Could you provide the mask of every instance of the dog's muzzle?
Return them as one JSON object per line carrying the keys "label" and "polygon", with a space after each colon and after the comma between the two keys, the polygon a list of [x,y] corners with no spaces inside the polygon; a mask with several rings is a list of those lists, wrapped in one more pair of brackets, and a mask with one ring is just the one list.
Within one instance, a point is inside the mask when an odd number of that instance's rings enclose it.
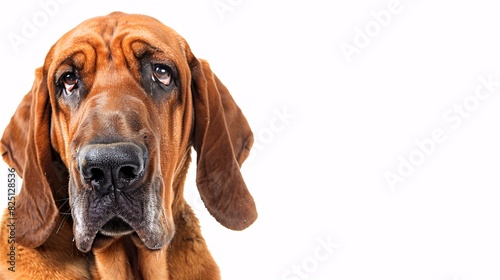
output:
{"label": "dog's muzzle", "polygon": [[76,166],[81,180],[75,180],[70,187],[72,196],[72,213],[75,224],[75,241],[78,249],[84,252],[90,251],[95,238],[100,235],[118,238],[125,235],[136,234],[148,249],[160,249],[170,240],[173,233],[173,225],[169,228],[162,205],[161,191],[163,184],[159,176],[147,170],[148,162],[148,153],[145,146],[129,142],[116,142],[112,143],[95,143],[82,146],[76,156]]}

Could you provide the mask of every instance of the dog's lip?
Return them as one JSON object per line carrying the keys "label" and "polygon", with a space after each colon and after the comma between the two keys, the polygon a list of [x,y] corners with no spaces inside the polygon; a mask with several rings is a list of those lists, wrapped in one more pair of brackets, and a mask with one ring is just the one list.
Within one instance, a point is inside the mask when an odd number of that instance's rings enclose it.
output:
{"label": "dog's lip", "polygon": [[134,229],[126,222],[121,218],[117,216],[118,217],[111,218],[108,222],[104,224],[100,230],[98,232],[105,236],[116,237],[130,234],[134,232]]}
{"label": "dog's lip", "polygon": [[[100,237],[105,238],[120,238],[120,237],[128,234],[132,234],[140,239],[146,247],[152,250],[162,249],[171,239],[174,233],[164,232],[155,232],[150,229],[146,229],[142,228],[135,230],[130,228],[130,231],[128,231],[127,224],[124,228],[122,224],[117,227],[117,224],[110,225],[106,226],[107,223],[104,225],[108,228],[103,230],[104,226],[99,230],[78,236],[77,238],[75,235],[76,246],[79,250],[85,253],[91,250],[96,239],[99,240]],[[114,228],[114,227],[120,228],[124,231],[119,232],[109,231],[108,232],[109,228]],[[126,227],[127,231],[124,230]]]}
{"label": "dog's lip", "polygon": [[129,234],[136,235],[143,243],[146,247],[152,250],[162,249],[171,239],[173,235],[173,232],[169,232],[159,224],[162,223],[131,224],[121,217],[115,216],[108,220],[100,227],[84,231],[78,230],[80,227],[76,224],[75,239],[75,244],[78,249],[84,253],[89,252],[92,248],[96,239],[103,238],[110,238],[117,239]]}
{"label": "dog's lip", "polygon": [[[96,198],[90,195],[97,194],[91,190],[82,187],[76,188],[76,184],[70,186],[81,191],[73,195],[74,204],[72,209],[74,240],[77,249],[85,253],[90,252],[95,244],[97,249],[104,239],[118,239],[127,235],[137,236],[142,242],[145,247],[152,250],[161,249],[172,239],[175,231],[175,227],[172,218],[169,219],[161,206],[161,200],[156,192],[152,191],[144,192],[145,188],[138,188],[139,193],[134,196],[134,198],[141,195],[142,199],[125,199],[118,201],[109,196],[100,196]],[[153,188],[158,187],[162,184],[161,177],[155,177],[148,187]],[[114,192],[111,194],[118,194]]]}

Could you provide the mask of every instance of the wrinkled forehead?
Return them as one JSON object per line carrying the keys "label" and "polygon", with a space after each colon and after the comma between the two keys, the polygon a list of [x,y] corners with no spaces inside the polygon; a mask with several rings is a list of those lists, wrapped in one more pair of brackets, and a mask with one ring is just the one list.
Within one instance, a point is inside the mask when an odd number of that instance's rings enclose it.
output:
{"label": "wrinkled forehead", "polygon": [[107,16],[93,18],[85,21],[61,37],[57,43],[53,46],[46,59],[45,65],[54,68],[63,63],[73,64],[76,68],[83,67],[83,64],[91,62],[95,64],[111,62],[115,65],[123,64],[132,69],[137,67],[137,61],[147,56],[154,60],[163,61],[170,61],[176,65],[186,63],[185,40],[173,30],[152,17],[119,13],[113,13]]}

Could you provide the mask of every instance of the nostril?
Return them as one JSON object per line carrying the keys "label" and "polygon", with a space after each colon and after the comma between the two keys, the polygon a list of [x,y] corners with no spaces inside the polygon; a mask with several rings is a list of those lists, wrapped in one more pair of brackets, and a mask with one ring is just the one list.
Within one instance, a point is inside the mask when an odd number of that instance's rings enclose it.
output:
{"label": "nostril", "polygon": [[132,180],[138,177],[139,174],[137,174],[136,168],[131,166],[124,166],[119,169],[118,175],[120,179],[128,180]]}
{"label": "nostril", "polygon": [[105,193],[109,192],[109,180],[107,180],[106,176],[105,171],[99,168],[91,167],[93,168],[87,168],[85,173],[84,176],[84,180],[92,187],[100,192]]}
{"label": "nostril", "polygon": [[96,181],[98,182],[104,179],[105,175],[103,171],[101,169],[97,168],[91,168],[90,171],[90,175],[91,175],[89,179],[91,181]]}
{"label": "nostril", "polygon": [[90,183],[91,183],[93,187],[97,189],[101,189],[102,185],[102,184],[105,180],[105,176],[104,172],[101,169],[97,168],[90,168],[87,173],[87,176],[85,176],[85,180]]}

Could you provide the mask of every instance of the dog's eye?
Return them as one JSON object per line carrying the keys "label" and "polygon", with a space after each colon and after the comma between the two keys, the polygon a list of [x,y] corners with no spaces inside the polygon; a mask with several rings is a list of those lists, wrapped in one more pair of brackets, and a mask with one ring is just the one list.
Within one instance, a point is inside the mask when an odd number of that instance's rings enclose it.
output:
{"label": "dog's eye", "polygon": [[65,93],[67,95],[71,95],[74,90],[78,87],[78,78],[75,73],[70,72],[63,75],[61,80],[64,87]]}
{"label": "dog's eye", "polygon": [[172,75],[171,71],[169,67],[164,65],[154,65],[153,77],[152,77],[154,81],[158,81],[167,86],[171,83]]}

